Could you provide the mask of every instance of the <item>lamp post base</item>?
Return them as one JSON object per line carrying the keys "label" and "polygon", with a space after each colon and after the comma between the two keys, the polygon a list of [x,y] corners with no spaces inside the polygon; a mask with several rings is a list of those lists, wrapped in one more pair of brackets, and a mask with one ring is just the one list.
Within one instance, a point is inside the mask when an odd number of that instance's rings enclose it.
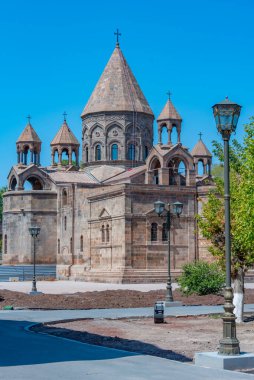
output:
{"label": "lamp post base", "polygon": [[236,324],[235,322],[236,318],[233,312],[234,308],[233,301],[233,291],[231,287],[227,287],[224,294],[225,300],[224,308],[225,312],[222,318],[223,322],[223,337],[220,341],[219,354],[224,355],[240,355],[240,348],[238,339],[236,337]]}
{"label": "lamp post base", "polygon": [[32,292],[37,292],[36,281],[35,276],[33,276],[32,285]]}

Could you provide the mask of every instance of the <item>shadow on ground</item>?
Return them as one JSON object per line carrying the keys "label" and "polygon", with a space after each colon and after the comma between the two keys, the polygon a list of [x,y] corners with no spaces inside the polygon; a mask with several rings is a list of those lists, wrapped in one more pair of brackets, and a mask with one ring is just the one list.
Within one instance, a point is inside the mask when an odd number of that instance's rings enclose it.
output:
{"label": "shadow on ground", "polygon": [[118,337],[106,336],[88,332],[84,331],[76,331],[64,328],[57,327],[46,325],[41,324],[36,326],[32,330],[45,333],[59,337],[63,337],[69,339],[75,340],[84,343],[96,345],[114,349],[127,351],[138,354],[143,354],[155,356],[183,362],[190,362],[193,360],[191,358],[171,350],[166,350],[152,344],[137,340],[127,339]]}

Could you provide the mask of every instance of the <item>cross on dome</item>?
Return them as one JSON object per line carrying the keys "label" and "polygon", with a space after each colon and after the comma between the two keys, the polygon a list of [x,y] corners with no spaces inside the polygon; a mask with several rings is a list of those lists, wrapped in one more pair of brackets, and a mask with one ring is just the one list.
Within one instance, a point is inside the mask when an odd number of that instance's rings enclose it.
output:
{"label": "cross on dome", "polygon": [[119,36],[121,36],[121,34],[118,29],[118,27],[116,32],[114,32],[114,35],[116,35],[116,46],[119,47]]}

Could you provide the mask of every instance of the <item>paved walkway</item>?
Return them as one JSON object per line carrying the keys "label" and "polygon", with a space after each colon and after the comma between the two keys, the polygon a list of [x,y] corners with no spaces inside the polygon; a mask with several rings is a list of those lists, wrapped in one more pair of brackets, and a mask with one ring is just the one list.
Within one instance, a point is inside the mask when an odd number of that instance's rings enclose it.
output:
{"label": "paved walkway", "polygon": [[[147,291],[154,290],[165,289],[165,283],[143,284],[122,284],[100,283],[89,282],[79,281],[37,281],[37,289],[42,292],[46,294],[69,294],[77,292],[99,291],[108,290],[116,290],[120,289],[125,290],[137,290],[145,292]],[[0,290],[5,289],[27,293],[31,291],[32,284],[31,281],[27,281],[23,282],[0,282]],[[175,289],[177,285],[173,283],[173,289]]]}
{"label": "paved walkway", "polygon": [[[79,281],[64,281],[58,280],[56,281],[38,281],[37,284],[38,291],[40,291],[46,294],[71,294],[77,292],[99,291],[108,290],[116,290],[120,289],[125,290],[136,290],[140,291],[145,292],[152,290],[158,290],[162,289],[165,290],[165,283],[138,284],[121,284],[103,283],[99,283]],[[22,282],[0,282],[0,290],[3,289],[28,293],[31,291],[32,285],[31,281],[26,281]],[[246,283],[244,288],[254,289],[254,283]],[[177,288],[178,286],[175,282],[172,285],[173,290]]]}
{"label": "paved walkway", "polygon": [[[116,318],[126,316],[153,316],[153,308],[142,308],[140,309],[118,309],[96,310],[30,311],[26,310],[0,311],[0,348],[1,352],[0,359],[0,379],[25,380],[54,380],[58,379],[65,380],[77,379],[100,380],[111,380],[115,378],[122,380],[141,380],[146,379],[166,380],[170,379],[179,380],[212,380],[216,378],[220,380],[233,380],[250,379],[254,376],[235,372],[202,368],[165,359],[81,343],[51,336],[30,332],[25,329],[32,323],[75,318]],[[214,313],[223,311],[221,307],[200,307],[189,306],[185,307],[174,307],[166,309],[166,315],[196,315],[209,312]],[[246,305],[246,311],[254,311],[254,305]]]}

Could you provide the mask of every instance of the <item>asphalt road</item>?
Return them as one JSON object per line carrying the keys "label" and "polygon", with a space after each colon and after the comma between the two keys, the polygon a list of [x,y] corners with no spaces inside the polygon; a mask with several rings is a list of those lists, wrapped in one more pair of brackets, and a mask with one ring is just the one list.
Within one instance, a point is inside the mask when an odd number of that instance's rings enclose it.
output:
{"label": "asphalt road", "polygon": [[[61,319],[85,316],[85,311],[64,311],[65,313],[54,311],[0,311],[0,318],[0,368],[0,379],[23,380],[54,380],[58,379],[65,380],[75,379],[102,380],[112,380],[116,378],[122,380],[161,379],[184,380],[211,380],[216,378],[220,380],[228,379],[232,380],[251,379],[253,375],[242,374],[234,372],[215,369],[208,369],[155,357],[143,355],[86,344],[46,335],[31,332],[27,329],[31,323]],[[91,317],[103,318],[103,315],[115,317],[119,314],[123,315],[123,310],[128,311],[128,315],[138,313],[137,308],[132,311],[126,309],[116,310],[101,311],[94,310],[88,311]],[[169,313],[173,313],[176,308],[172,308]],[[151,309],[145,311],[151,313]]]}

